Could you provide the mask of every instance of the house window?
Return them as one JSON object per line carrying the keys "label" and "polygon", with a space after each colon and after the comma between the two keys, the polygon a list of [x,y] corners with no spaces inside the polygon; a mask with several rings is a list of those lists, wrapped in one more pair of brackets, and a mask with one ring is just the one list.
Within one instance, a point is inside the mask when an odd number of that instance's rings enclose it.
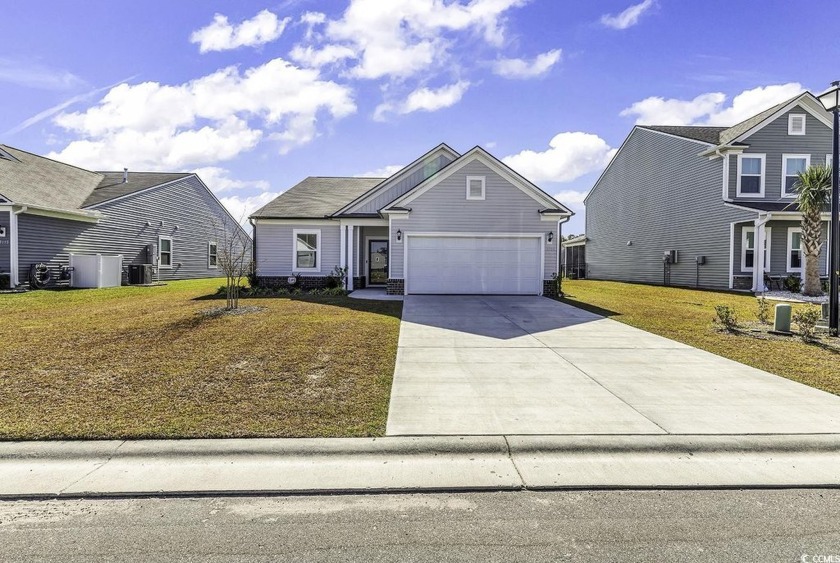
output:
{"label": "house window", "polygon": [[801,231],[801,227],[793,227],[788,229],[787,265],[787,272],[801,272],[803,261],[802,252]]}
{"label": "house window", "polygon": [[765,155],[751,154],[740,154],[738,160],[737,196],[751,196],[764,197],[764,189]]}
{"label": "house window", "polygon": [[[755,261],[755,250],[756,232],[755,227],[743,227],[742,232],[741,261],[741,271],[754,271]],[[765,228],[764,247],[764,268],[765,272],[769,272],[771,268],[770,262],[771,252],[772,228]]]}
{"label": "house window", "polygon": [[782,156],[782,195],[785,197],[796,197],[796,191],[795,186],[798,179],[798,174],[805,171],[810,164],[810,155],[794,154],[786,154]]}
{"label": "house window", "polygon": [[168,269],[172,267],[172,263],[173,243],[171,238],[165,237],[159,237],[158,254],[158,263],[160,268]]}
{"label": "house window", "polygon": [[485,200],[485,176],[466,176],[466,200]]}
{"label": "house window", "polygon": [[208,242],[208,268],[213,269],[218,268],[218,261],[217,242]]}
{"label": "house window", "polygon": [[296,230],[294,232],[294,258],[293,256],[294,271],[320,271],[320,230]]}
{"label": "house window", "polygon": [[788,119],[788,135],[806,135],[806,118],[805,114],[789,114]]}

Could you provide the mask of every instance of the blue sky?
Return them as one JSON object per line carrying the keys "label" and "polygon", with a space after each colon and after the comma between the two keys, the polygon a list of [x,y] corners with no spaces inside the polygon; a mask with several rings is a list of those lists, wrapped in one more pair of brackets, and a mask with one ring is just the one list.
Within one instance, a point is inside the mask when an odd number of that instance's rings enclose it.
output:
{"label": "blue sky", "polygon": [[443,141],[462,152],[481,144],[578,212],[565,232],[583,232],[583,197],[635,123],[731,125],[806,88],[818,92],[839,76],[840,44],[832,34],[840,15],[838,2],[629,0],[580,2],[553,0],[311,0],[214,2],[86,0],[83,4],[32,0],[4,5],[0,26],[4,47],[0,57],[0,142],[92,169],[196,170],[237,216],[256,208],[308,175],[358,175],[395,169]]}

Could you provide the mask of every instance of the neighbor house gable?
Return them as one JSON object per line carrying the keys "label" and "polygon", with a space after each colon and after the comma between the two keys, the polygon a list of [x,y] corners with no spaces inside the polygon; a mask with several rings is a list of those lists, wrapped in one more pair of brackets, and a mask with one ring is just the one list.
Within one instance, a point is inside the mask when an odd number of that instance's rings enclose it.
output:
{"label": "neighbor house gable", "polygon": [[574,213],[552,197],[483,149],[477,146],[457,159],[441,170],[428,178],[403,195],[388,204],[381,212],[385,213],[394,212],[399,213],[410,208],[410,203],[471,163],[477,161],[483,164],[518,189],[543,206],[546,213],[561,216],[570,216]]}
{"label": "neighbor house gable", "polygon": [[797,107],[808,113],[828,127],[832,127],[830,115],[824,109],[818,100],[809,92],[805,92],[800,95],[786,102],[759,114],[754,118],[743,122],[732,127],[721,134],[721,144],[744,143],[751,136],[778,119],[784,116]]}
{"label": "neighbor house gable", "polygon": [[351,216],[357,214],[378,214],[379,210],[387,204],[405,193],[461,156],[444,142],[437,146],[377,185],[367,193],[363,194],[340,209],[333,215],[340,216]]}

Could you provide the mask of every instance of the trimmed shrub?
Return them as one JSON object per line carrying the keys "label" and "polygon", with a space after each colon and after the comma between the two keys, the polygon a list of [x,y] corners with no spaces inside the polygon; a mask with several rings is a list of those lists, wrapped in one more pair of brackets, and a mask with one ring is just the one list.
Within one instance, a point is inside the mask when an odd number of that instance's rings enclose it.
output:
{"label": "trimmed shrub", "polygon": [[717,305],[715,308],[716,316],[714,320],[715,325],[726,331],[733,332],[739,328],[739,323],[736,312],[732,307],[725,305]]}
{"label": "trimmed shrub", "polygon": [[798,326],[800,337],[805,341],[811,341],[815,339],[816,329],[816,325],[822,317],[821,309],[817,307],[809,305],[794,312],[792,316],[792,321]]}

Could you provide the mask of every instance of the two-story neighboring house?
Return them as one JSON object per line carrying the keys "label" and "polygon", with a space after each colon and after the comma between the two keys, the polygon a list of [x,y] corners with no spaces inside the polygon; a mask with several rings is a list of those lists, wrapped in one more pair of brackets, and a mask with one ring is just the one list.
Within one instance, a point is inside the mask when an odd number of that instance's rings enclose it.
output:
{"label": "two-story neighboring house", "polygon": [[[802,273],[804,258],[801,243],[801,216],[795,203],[794,185],[797,173],[812,164],[831,164],[832,136],[831,117],[812,94],[807,92],[730,127],[680,126],[635,126],[586,198],[586,272],[589,278],[663,284],[762,291],[768,281]],[[823,245],[820,263],[821,272],[827,276],[827,244]],[[826,241],[828,214],[824,215],[824,237]]]}

